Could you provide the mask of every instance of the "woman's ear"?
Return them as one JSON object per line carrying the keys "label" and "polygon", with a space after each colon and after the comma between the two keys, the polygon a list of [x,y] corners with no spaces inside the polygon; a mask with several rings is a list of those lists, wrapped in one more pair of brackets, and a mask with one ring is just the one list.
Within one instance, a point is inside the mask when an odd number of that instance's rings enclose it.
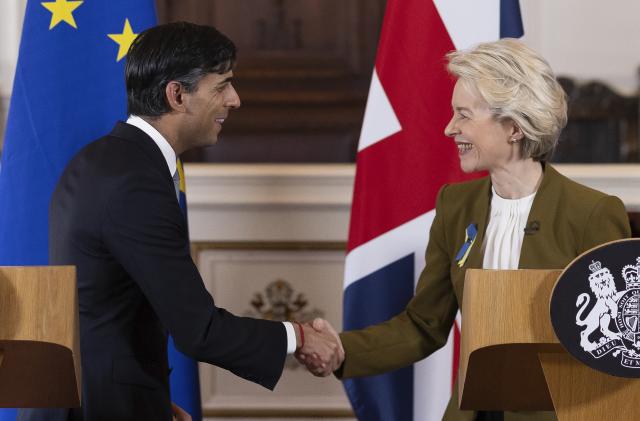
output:
{"label": "woman's ear", "polygon": [[524,134],[521,128],[511,119],[508,119],[503,122],[504,127],[509,135],[508,140],[509,143],[514,144],[520,142],[524,138]]}
{"label": "woman's ear", "polygon": [[516,141],[516,142],[521,140],[524,138],[524,134],[521,128],[514,122],[512,122],[511,138]]}

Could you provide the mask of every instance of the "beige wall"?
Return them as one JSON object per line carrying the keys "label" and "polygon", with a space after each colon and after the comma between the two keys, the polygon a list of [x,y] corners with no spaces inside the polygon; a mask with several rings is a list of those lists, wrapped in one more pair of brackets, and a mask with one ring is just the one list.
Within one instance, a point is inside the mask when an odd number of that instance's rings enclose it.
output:
{"label": "beige wall", "polygon": [[13,76],[15,71],[15,65],[17,58],[20,36],[26,0],[12,0],[3,2],[2,13],[0,13],[0,150],[1,150],[9,98],[12,87]]}
{"label": "beige wall", "polygon": [[524,40],[533,48],[537,50],[545,56],[558,75],[565,75],[585,80],[598,79],[608,83],[622,94],[630,94],[638,91],[639,86],[638,71],[640,64],[640,3],[636,0],[618,0],[607,2],[600,0],[520,0],[525,28]]}
{"label": "beige wall", "polygon": [[14,70],[18,52],[20,34],[26,0],[13,0],[4,2],[0,16],[0,40],[1,44],[0,53],[0,95],[6,96],[10,93]]}

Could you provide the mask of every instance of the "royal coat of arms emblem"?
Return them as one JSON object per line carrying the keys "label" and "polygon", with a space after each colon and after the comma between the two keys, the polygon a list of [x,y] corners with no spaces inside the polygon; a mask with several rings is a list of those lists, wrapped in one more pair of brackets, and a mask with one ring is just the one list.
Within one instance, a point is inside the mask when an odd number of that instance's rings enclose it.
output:
{"label": "royal coat of arms emblem", "polygon": [[[587,293],[582,293],[578,296],[576,304],[578,308],[576,316],[576,324],[584,328],[580,333],[580,346],[595,358],[600,358],[610,353],[616,356],[621,355],[620,363],[624,366],[630,368],[640,368],[640,282],[637,277],[640,270],[640,257],[637,257],[635,265],[625,265],[622,270],[622,276],[625,282],[625,290],[618,292],[613,274],[597,260],[588,265],[591,272],[588,277],[589,285],[596,299],[595,303],[587,315],[583,316],[591,301],[591,295]],[[594,340],[590,339],[595,336]]]}
{"label": "royal coat of arms emblem", "polygon": [[631,239],[613,242],[594,248],[575,259],[564,271],[556,283],[551,300],[551,319],[555,333],[562,344],[573,356],[592,368],[620,377],[640,377],[640,239]]}

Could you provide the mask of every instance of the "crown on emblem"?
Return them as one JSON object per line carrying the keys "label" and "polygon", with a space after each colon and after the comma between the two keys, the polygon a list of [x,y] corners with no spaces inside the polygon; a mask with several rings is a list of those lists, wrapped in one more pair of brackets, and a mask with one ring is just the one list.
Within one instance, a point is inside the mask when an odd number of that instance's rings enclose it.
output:
{"label": "crown on emblem", "polygon": [[597,261],[592,261],[592,262],[589,266],[589,268],[593,274],[594,273],[600,271],[602,268],[601,262]]}
{"label": "crown on emblem", "polygon": [[592,263],[588,266],[592,273],[589,275],[589,279],[595,279],[610,273],[608,269],[605,266],[603,269],[601,262],[599,261],[592,261]]}
{"label": "crown on emblem", "polygon": [[639,277],[640,267],[640,256],[636,260],[636,265],[627,265],[623,267],[622,271],[622,275],[625,281],[627,289],[640,289],[640,281]]}

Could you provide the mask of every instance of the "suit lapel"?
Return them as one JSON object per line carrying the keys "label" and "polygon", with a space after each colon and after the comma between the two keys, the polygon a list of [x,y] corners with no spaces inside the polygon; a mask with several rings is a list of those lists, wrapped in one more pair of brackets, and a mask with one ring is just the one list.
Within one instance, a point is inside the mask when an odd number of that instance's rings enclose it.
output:
{"label": "suit lapel", "polygon": [[477,224],[478,233],[470,252],[466,263],[464,266],[467,268],[482,268],[483,255],[482,246],[488,221],[491,196],[491,188],[490,177],[486,177],[486,181],[482,185],[479,192],[480,196],[480,200],[474,201],[474,208],[471,213],[472,217],[476,219],[468,222]]}
{"label": "suit lapel", "polygon": [[[557,171],[550,164],[543,164],[543,179],[534,199],[527,223],[527,230],[524,236],[520,255],[519,268],[531,268],[536,266],[536,262],[531,260],[538,254],[531,252],[540,242],[540,237],[545,237],[545,231],[551,227],[544,223],[549,221],[549,203],[556,203],[556,196],[558,192],[556,181],[558,177]],[[478,234],[465,265],[466,268],[482,268],[484,254],[482,248],[488,223],[491,197],[491,186],[490,177],[488,177],[480,190],[481,198],[474,203],[474,208],[471,214],[475,220],[468,222],[478,224]]]}
{"label": "suit lapel", "polygon": [[543,164],[543,178],[535,197],[529,215],[521,249],[518,268],[537,268],[541,262],[535,262],[536,256],[540,253],[535,253],[536,247],[546,244],[542,239],[545,237],[551,228],[550,223],[549,212],[554,211],[549,206],[550,203],[557,203],[557,196],[559,192],[556,181],[558,177],[557,171],[551,166],[547,164]]}

